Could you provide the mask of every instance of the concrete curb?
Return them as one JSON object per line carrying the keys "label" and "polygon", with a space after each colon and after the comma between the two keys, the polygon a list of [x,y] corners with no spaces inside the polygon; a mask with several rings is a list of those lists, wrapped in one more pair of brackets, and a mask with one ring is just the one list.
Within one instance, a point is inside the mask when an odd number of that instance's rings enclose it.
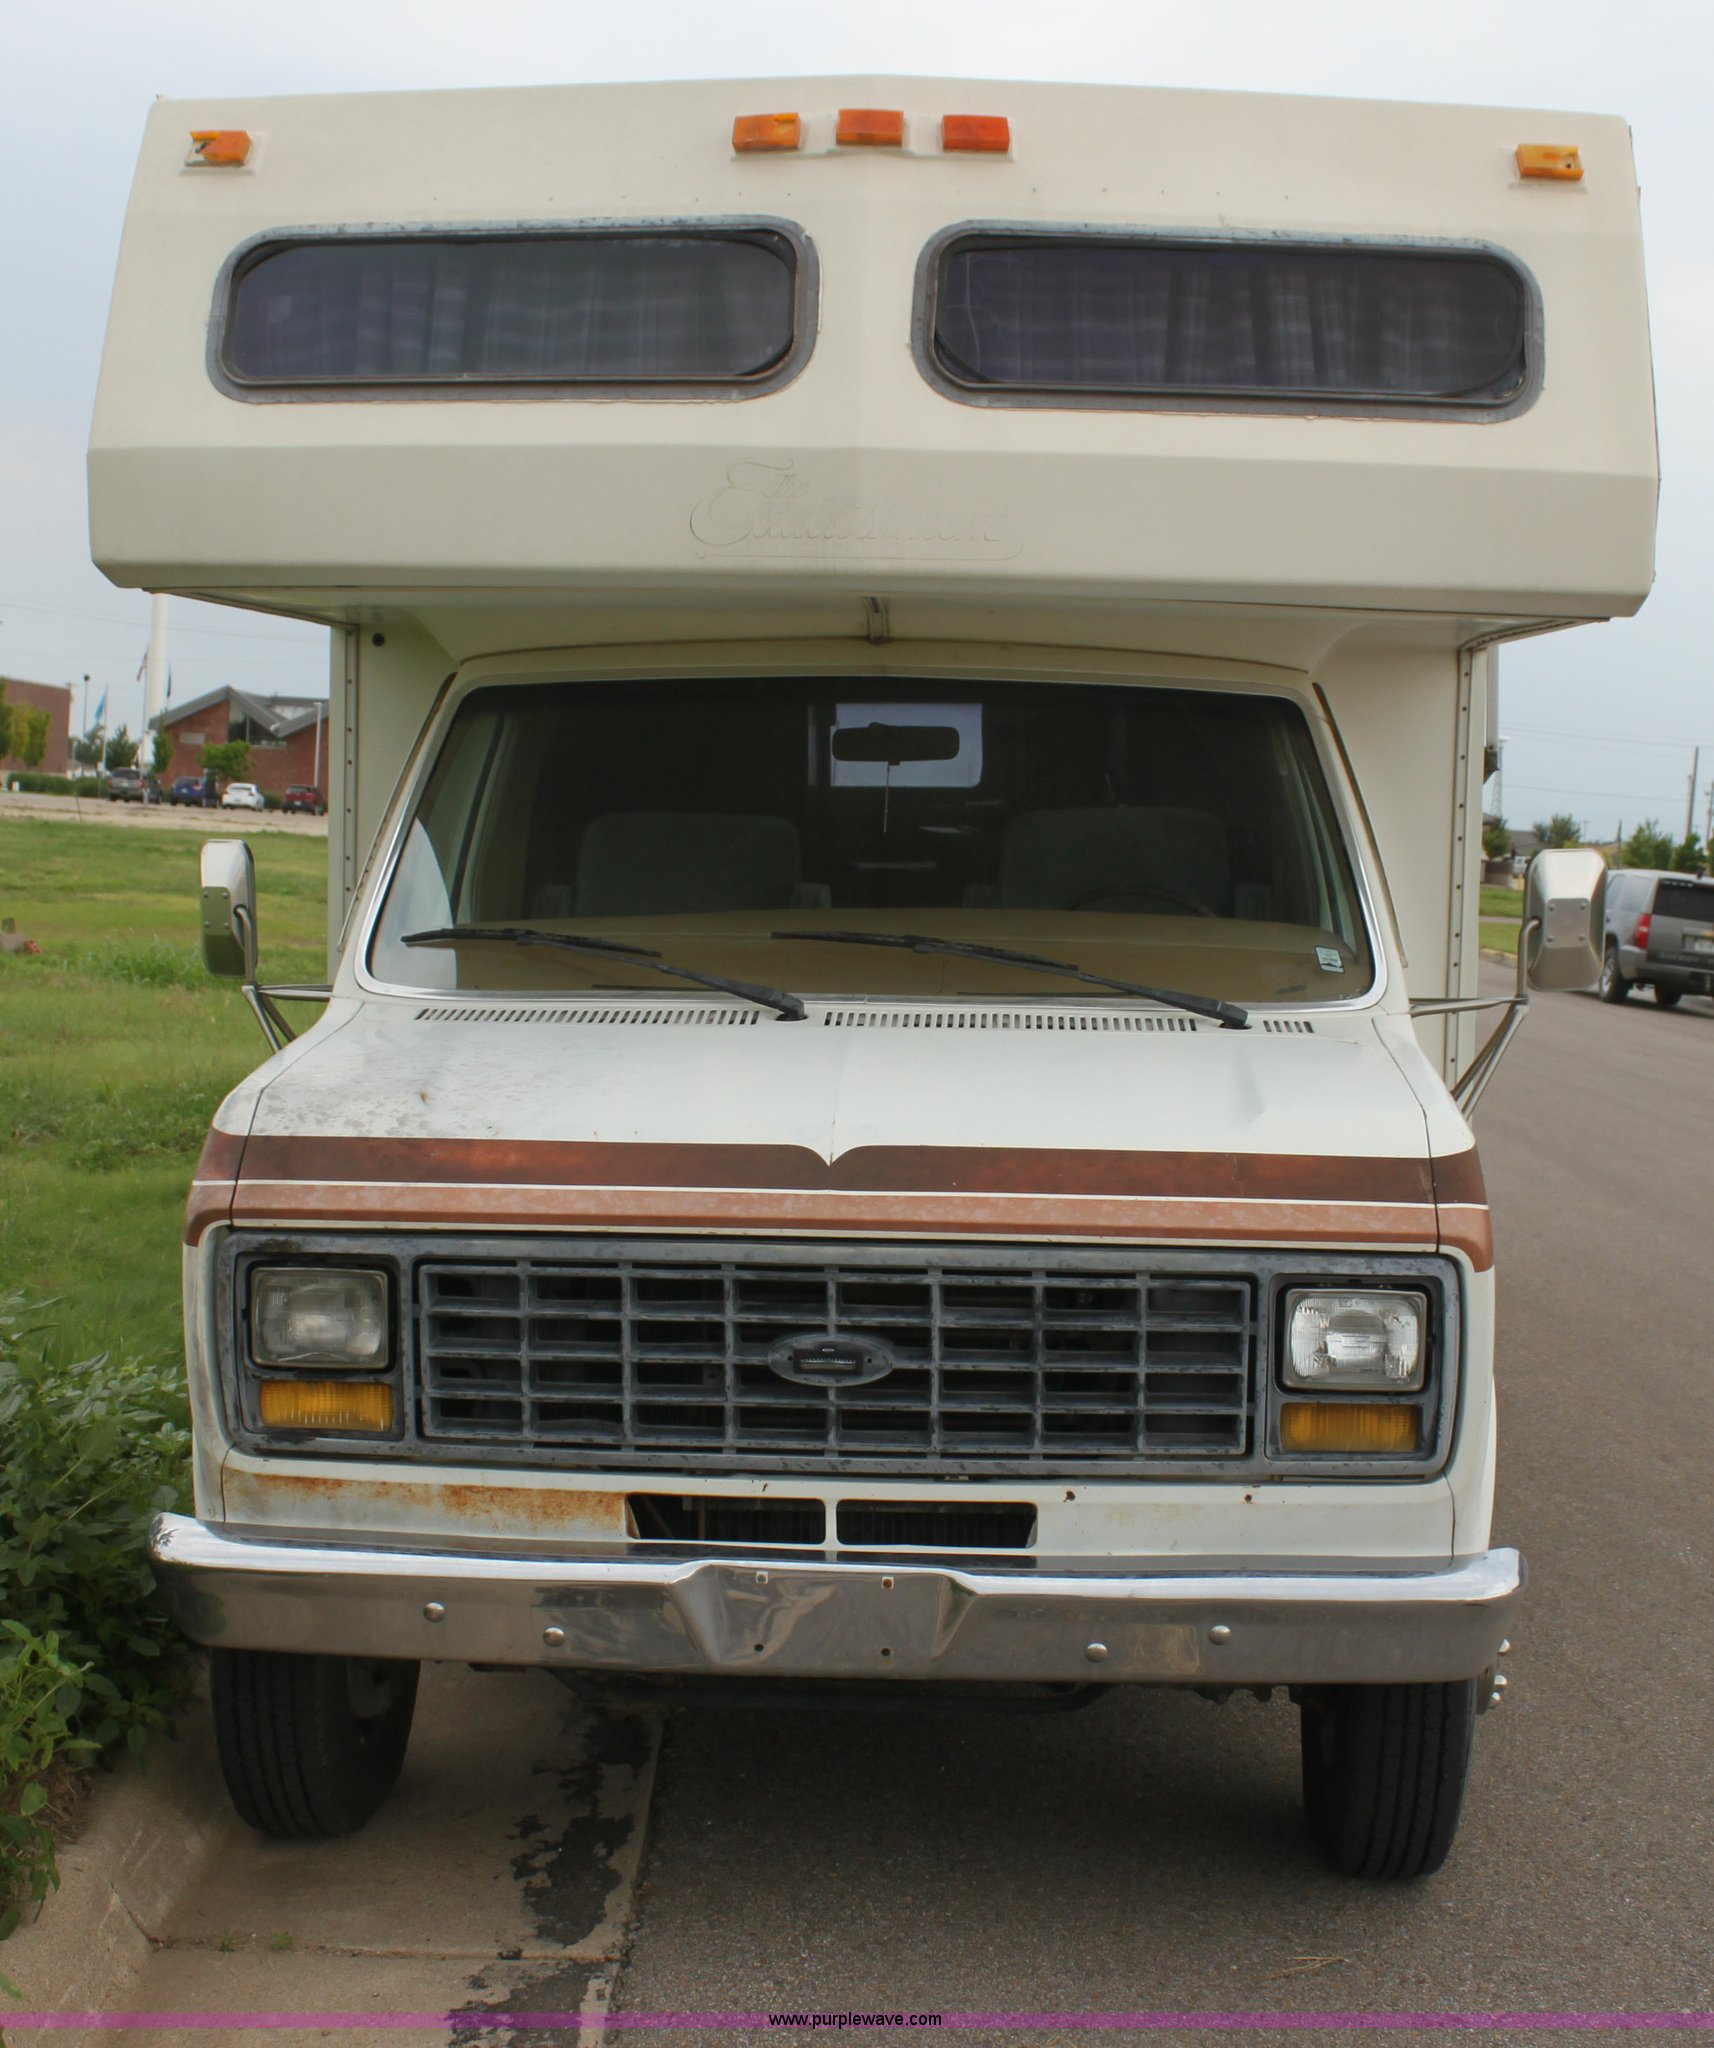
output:
{"label": "concrete curb", "polygon": [[[15,1982],[28,2011],[98,2012],[112,2008],[117,1993],[154,1953],[158,1935],[214,1857],[224,1849],[238,1854],[245,1836],[213,1766],[213,1738],[207,1703],[199,1697],[185,1713],[177,1741],[152,1743],[143,1766],[129,1759],[93,1785],[81,1834],[60,1855],[61,1885],[0,1948],[0,1970]],[[58,2033],[54,2039],[75,2048],[84,2034]],[[0,2031],[9,2025],[5,2001],[0,2001]]]}

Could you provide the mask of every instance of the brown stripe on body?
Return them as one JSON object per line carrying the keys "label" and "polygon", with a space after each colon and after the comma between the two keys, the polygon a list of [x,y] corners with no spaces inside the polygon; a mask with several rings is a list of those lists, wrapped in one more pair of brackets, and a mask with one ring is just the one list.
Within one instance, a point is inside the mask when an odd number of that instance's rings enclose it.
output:
{"label": "brown stripe on body", "polygon": [[358,1224],[443,1228],[606,1228],[896,1235],[1138,1239],[1185,1242],[1348,1242],[1433,1250],[1437,1240],[1435,1211],[1430,1204],[1143,1196],[777,1189],[588,1187],[560,1188],[530,1184],[244,1181],[233,1213],[237,1224],[318,1226]]}
{"label": "brown stripe on body", "polygon": [[251,1225],[634,1229],[1226,1242],[1348,1243],[1431,1250],[1439,1242],[1429,1162],[1395,1158],[998,1147],[858,1147],[829,1162],[807,1147],[274,1136],[250,1140],[232,1220]]}
{"label": "brown stripe on body", "polygon": [[194,1247],[209,1227],[230,1220],[237,1177],[242,1163],[246,1139],[241,1135],[211,1129],[201,1150],[187,1197],[185,1224],[185,1243]]}
{"label": "brown stripe on body", "polygon": [[857,1147],[830,1162],[809,1148],[794,1146],[260,1136],[251,1139],[244,1159],[244,1179],[572,1189],[682,1189],[967,1194],[1315,1202],[1433,1204],[1435,1190],[1429,1161],[1409,1158],[1003,1147]]}

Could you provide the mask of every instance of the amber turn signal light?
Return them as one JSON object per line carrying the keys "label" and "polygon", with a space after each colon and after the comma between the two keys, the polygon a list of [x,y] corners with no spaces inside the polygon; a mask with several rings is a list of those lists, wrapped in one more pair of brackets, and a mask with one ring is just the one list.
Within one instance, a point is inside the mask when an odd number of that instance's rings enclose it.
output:
{"label": "amber turn signal light", "polygon": [[904,115],[902,110],[858,109],[842,109],[838,111],[835,140],[838,145],[855,146],[902,147],[904,140]]}
{"label": "amber turn signal light", "polygon": [[262,1423],[269,1428],[383,1432],[391,1429],[393,1420],[393,1393],[390,1385],[379,1383],[343,1384],[336,1381],[268,1380],[259,1383],[259,1406]]}
{"label": "amber turn signal light", "polygon": [[1282,1450],[1331,1453],[1414,1452],[1418,1447],[1418,1422],[1415,1407],[1386,1403],[1350,1402],[1287,1402],[1280,1410],[1280,1439]]}
{"label": "amber turn signal light", "polygon": [[947,152],[1007,153],[1011,143],[1008,117],[971,115],[945,115],[942,120],[942,149]]}
{"label": "amber turn signal light", "polygon": [[1580,181],[1584,174],[1577,146],[1527,144],[1516,147],[1515,158],[1518,172],[1521,178],[1571,181]]}
{"label": "amber turn signal light", "polygon": [[797,113],[778,113],[738,117],[733,121],[732,146],[736,153],[754,153],[798,150],[801,145],[801,119]]}
{"label": "amber turn signal light", "polygon": [[191,131],[189,160],[212,166],[240,167],[246,163],[251,149],[251,136],[246,130]]}

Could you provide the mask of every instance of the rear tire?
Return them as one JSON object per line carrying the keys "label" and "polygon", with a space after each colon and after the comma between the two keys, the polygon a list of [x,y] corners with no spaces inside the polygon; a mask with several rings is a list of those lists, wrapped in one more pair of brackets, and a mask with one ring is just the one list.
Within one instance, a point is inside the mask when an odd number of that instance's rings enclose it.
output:
{"label": "rear tire", "polygon": [[1303,1789],[1308,1826],[1327,1861],[1344,1875],[1377,1879],[1410,1879],[1432,1874],[1444,1863],[1456,1833],[1467,1780],[1475,1712],[1475,1680],[1444,1683],[1331,1686],[1307,1691],[1301,1702]]}
{"label": "rear tire", "polygon": [[1608,1003],[1621,1003],[1627,999],[1631,991],[1632,984],[1623,974],[1616,945],[1609,943],[1604,953],[1598,985],[1600,999]]}
{"label": "rear tire", "polygon": [[215,1649],[211,1653],[211,1699],[219,1759],[227,1791],[243,1821],[265,1834],[286,1839],[329,1838],[351,1833],[369,1820],[394,1786],[406,1752],[420,1671],[417,1663],[276,1652]]}
{"label": "rear tire", "polygon": [[1678,989],[1669,989],[1657,982],[1653,987],[1653,994],[1656,1005],[1664,1009],[1674,1008],[1680,1001],[1683,991]]}

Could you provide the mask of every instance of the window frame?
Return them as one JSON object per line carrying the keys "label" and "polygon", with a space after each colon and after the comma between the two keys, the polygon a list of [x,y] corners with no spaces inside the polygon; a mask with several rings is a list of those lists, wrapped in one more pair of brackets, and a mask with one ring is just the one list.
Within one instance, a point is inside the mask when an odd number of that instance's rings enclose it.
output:
{"label": "window frame", "polygon": [[[983,220],[969,220],[944,228],[929,240],[918,258],[913,298],[911,349],[921,376],[942,396],[969,406],[1024,410],[1135,411],[1305,418],[1325,417],[1494,424],[1517,416],[1532,407],[1543,387],[1545,355],[1541,290],[1531,270],[1515,253],[1491,242],[1438,237],[1339,235]],[[1516,391],[1498,400],[1403,398],[1381,394],[1235,392],[1181,387],[1139,388],[971,383],[953,374],[940,359],[935,338],[943,261],[963,243],[1002,240],[1198,249],[1268,248],[1307,253],[1364,253],[1486,260],[1509,271],[1523,293],[1523,374]]]}
{"label": "window frame", "polygon": [[[733,401],[765,395],[794,382],[813,354],[819,323],[820,279],[818,254],[806,231],[795,222],[769,215],[691,217],[281,226],[252,235],[229,253],[216,279],[207,336],[206,365],[210,379],[225,396],[247,403],[420,403],[536,401]],[[642,235],[673,239],[748,240],[773,246],[790,264],[792,338],[784,356],[756,375],[598,377],[257,379],[240,372],[230,360],[238,291],[244,279],[270,255],[315,244],[615,239]]]}

